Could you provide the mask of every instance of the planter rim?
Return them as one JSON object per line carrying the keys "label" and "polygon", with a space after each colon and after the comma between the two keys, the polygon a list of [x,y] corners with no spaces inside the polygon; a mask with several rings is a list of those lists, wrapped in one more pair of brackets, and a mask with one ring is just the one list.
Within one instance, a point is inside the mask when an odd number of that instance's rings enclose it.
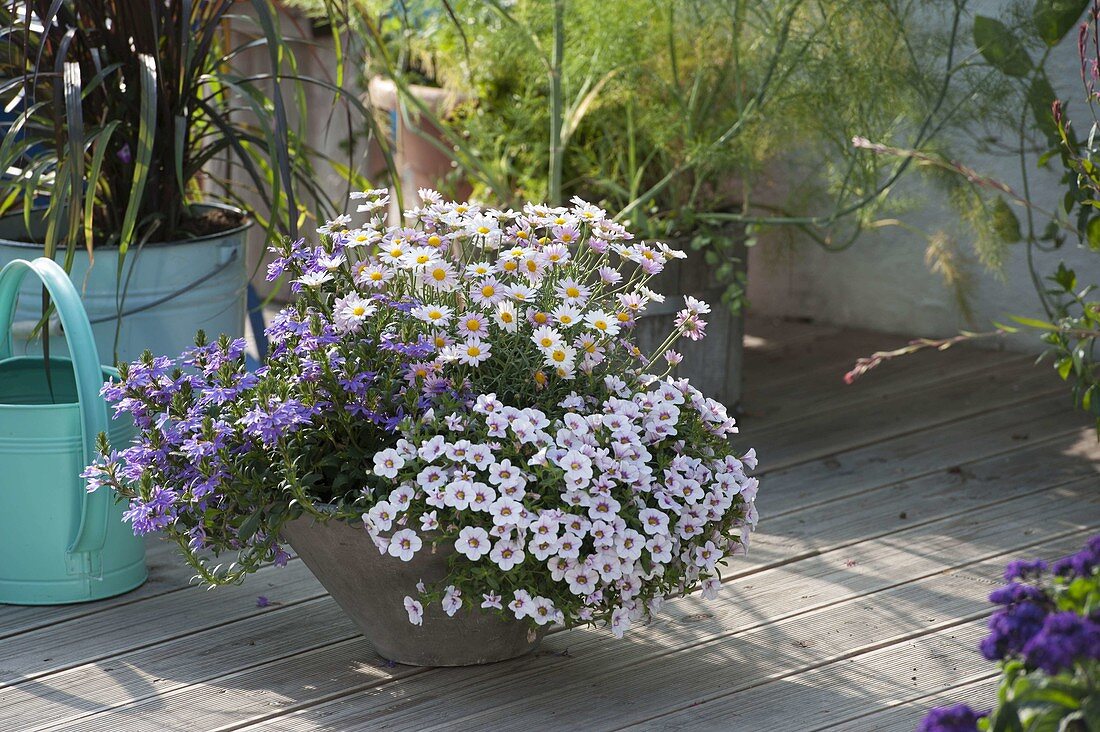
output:
{"label": "planter rim", "polygon": [[[145,244],[145,248],[173,247],[208,243],[216,240],[238,235],[250,229],[254,222],[253,218],[245,211],[238,207],[218,202],[205,202],[193,204],[193,208],[208,210],[222,210],[239,214],[243,217],[241,224],[235,227],[219,232],[192,238],[161,241],[150,241]],[[37,242],[30,242],[12,239],[0,236],[0,242],[7,246],[38,250],[42,250],[44,245]],[[0,216],[0,222],[22,217],[22,212],[14,212]],[[93,247],[93,251],[105,252],[118,251],[117,245],[110,247]],[[32,215],[46,211],[41,207],[32,209]]]}
{"label": "planter rim", "polygon": [[[469,94],[441,87],[410,83],[405,87],[434,111],[448,111],[471,98]],[[366,94],[368,99],[381,109],[391,112],[395,111],[400,92],[394,81],[381,75],[375,75],[369,80]]]}

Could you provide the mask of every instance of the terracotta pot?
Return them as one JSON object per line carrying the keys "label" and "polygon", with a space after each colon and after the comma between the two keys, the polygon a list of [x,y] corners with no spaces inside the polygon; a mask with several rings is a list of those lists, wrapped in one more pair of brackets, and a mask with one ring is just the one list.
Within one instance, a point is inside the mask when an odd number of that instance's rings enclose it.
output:
{"label": "terracotta pot", "polygon": [[413,666],[463,666],[490,663],[519,657],[535,650],[548,629],[534,627],[529,622],[506,619],[495,613],[462,608],[454,617],[447,617],[439,603],[426,605],[421,626],[412,625],[403,604],[404,596],[416,597],[416,582],[435,583],[446,577],[448,560],[454,553],[453,546],[426,543],[408,563],[379,553],[365,529],[341,520],[318,522],[308,515],[286,523],[282,534],[316,577],[372,644],[379,655],[389,660]]}
{"label": "terracotta pot", "polygon": [[[441,132],[412,106],[408,105],[408,120],[415,128],[408,125],[399,110],[399,94],[395,84],[390,80],[375,76],[369,83],[368,92],[372,106],[390,113],[394,160],[401,182],[403,198],[401,205],[406,209],[419,205],[418,188],[439,189],[444,178],[452,171],[451,159],[432,142],[446,144]],[[410,85],[408,91],[436,115],[445,114],[458,103],[464,101],[463,97],[437,87]],[[456,197],[462,198],[469,194],[469,190],[456,191]]]}

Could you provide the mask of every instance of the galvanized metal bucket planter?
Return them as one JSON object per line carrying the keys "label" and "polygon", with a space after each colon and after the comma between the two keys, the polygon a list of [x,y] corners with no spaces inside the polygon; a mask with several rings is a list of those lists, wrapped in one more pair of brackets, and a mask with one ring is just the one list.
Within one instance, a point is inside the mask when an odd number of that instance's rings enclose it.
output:
{"label": "galvanized metal bucket planter", "polygon": [[286,523],[282,534],[336,602],[349,616],[383,658],[403,664],[418,666],[462,666],[490,663],[519,657],[535,650],[546,632],[545,628],[534,628],[525,621],[507,620],[494,613],[463,609],[453,617],[447,617],[438,603],[425,607],[422,626],[413,626],[402,603],[405,596],[416,596],[416,582],[435,583],[447,576],[447,560],[454,552],[453,547],[426,544],[409,562],[380,554],[365,530],[341,520],[318,522],[308,515]]}
{"label": "galvanized metal bucket planter", "polygon": [[[130,249],[124,259],[120,286],[117,249],[96,249],[93,267],[85,250],[77,250],[69,277],[80,293],[102,358],[113,364],[118,330],[117,351],[118,361],[135,361],[146,348],[156,354],[177,354],[193,345],[196,330],[203,329],[211,340],[223,333],[235,338],[244,335],[248,273],[245,251],[248,222],[232,230],[190,240],[152,243]],[[41,255],[43,234],[36,226],[28,233],[21,213],[0,218],[0,266],[15,259],[29,259]],[[27,337],[38,321],[36,283],[27,283],[15,315],[15,354],[39,354],[38,343],[28,343]]]}
{"label": "galvanized metal bucket planter", "polygon": [[[133,425],[109,420],[99,389],[114,370],[101,366],[89,323],[77,293],[65,272],[52,260],[40,258],[32,262],[17,259],[0,269],[0,603],[27,604],[53,604],[89,601],[120,594],[141,585],[147,577],[143,543],[122,520],[123,508],[108,489],[88,493],[80,473],[96,457],[95,442],[98,433],[109,430],[113,444],[125,444],[133,434]],[[72,359],[52,358],[48,373],[42,357],[11,357],[9,328],[21,282],[31,273],[36,284],[45,285],[58,312]]]}

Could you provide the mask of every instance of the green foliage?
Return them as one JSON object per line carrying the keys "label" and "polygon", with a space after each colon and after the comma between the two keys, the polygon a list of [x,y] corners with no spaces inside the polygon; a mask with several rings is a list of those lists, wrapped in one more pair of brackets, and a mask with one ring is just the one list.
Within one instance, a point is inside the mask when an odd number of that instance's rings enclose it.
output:
{"label": "green foliage", "polygon": [[[119,0],[33,0],[0,7],[0,22],[6,30],[0,40],[0,104],[17,115],[0,142],[0,170],[8,171],[0,213],[22,210],[29,229],[32,208],[46,198],[46,254],[67,246],[70,260],[76,247],[126,247],[152,240],[170,241],[208,232],[191,204],[219,197],[208,183],[221,184],[223,201],[240,204],[247,188],[259,195],[264,205],[257,215],[268,228],[294,235],[307,210],[319,204],[323,213],[333,211],[330,195],[319,186],[313,164],[316,154],[289,120],[292,100],[299,119],[306,120],[303,86],[319,86],[363,112],[362,106],[335,83],[299,74],[296,56],[279,29],[277,4],[269,0],[251,0],[243,14],[233,0],[194,3],[181,0],[145,4]],[[234,59],[251,51],[269,58],[265,71],[247,76],[234,67]],[[211,163],[224,161],[230,180],[216,180]],[[324,1],[331,15],[339,12],[334,2]],[[238,30],[230,33],[231,18]]]}
{"label": "green foliage", "polygon": [[1006,75],[1017,77],[1025,76],[1033,67],[1032,61],[1023,44],[1015,33],[999,20],[983,16],[977,16],[974,21],[973,32],[975,44],[986,61]]}

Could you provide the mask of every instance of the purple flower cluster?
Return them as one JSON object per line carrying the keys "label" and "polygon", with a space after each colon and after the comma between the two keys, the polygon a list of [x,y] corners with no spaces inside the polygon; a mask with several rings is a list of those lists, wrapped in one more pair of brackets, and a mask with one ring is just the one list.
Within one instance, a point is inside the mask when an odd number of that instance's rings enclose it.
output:
{"label": "purple flower cluster", "polygon": [[977,732],[977,721],[988,713],[978,713],[965,704],[960,703],[952,706],[938,708],[931,710],[918,726],[916,732]]}
{"label": "purple flower cluster", "polygon": [[1066,577],[1089,577],[1100,564],[1100,534],[1091,538],[1083,549],[1076,553],[1054,562],[1051,566],[1051,571],[1056,575]]}
{"label": "purple flower cluster", "polygon": [[[1016,704],[1026,703],[1029,676],[1070,674],[1069,679],[1083,665],[1100,661],[1100,614],[1085,599],[1100,592],[1100,535],[1091,538],[1082,550],[1048,565],[1044,560],[1019,560],[1008,563],[1004,575],[1008,584],[991,593],[989,601],[998,606],[988,621],[989,635],[980,642],[980,652],[990,661],[1023,660],[1022,677],[1007,676],[1001,692],[1013,694]],[[918,732],[956,732],[976,730],[978,721],[982,716],[963,704],[931,710],[918,728]]]}

